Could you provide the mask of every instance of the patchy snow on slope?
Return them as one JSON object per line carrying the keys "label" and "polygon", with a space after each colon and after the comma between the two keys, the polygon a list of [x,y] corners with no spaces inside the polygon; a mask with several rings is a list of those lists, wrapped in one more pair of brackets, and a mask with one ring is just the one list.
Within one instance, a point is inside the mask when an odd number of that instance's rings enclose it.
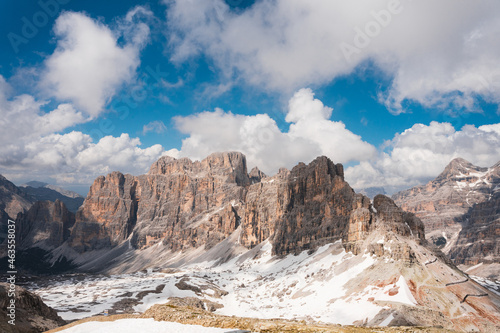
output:
{"label": "patchy snow on slope", "polygon": [[[268,242],[262,249],[262,255],[257,259],[249,259],[238,262],[238,259],[218,267],[213,267],[209,270],[216,274],[220,274],[220,283],[230,293],[222,299],[223,308],[217,311],[220,314],[262,318],[309,319],[317,321],[346,324],[359,319],[360,312],[354,311],[355,316],[346,316],[346,305],[352,305],[359,308],[359,304],[349,304],[345,300],[336,300],[346,295],[343,287],[350,279],[358,275],[374,263],[374,259],[368,256],[356,257],[338,248],[340,244],[326,245],[320,248],[311,256],[305,251],[297,256],[289,255],[279,260],[271,256],[271,246]],[[368,317],[375,316],[381,308],[372,304],[367,304],[368,311],[362,313]],[[336,271],[335,267],[344,263],[345,269]],[[235,273],[233,268],[235,264],[239,266]]]}
{"label": "patchy snow on slope", "polygon": [[114,321],[106,322],[95,321],[87,322],[62,330],[61,333],[87,333],[91,332],[108,333],[114,333],[118,332],[123,333],[135,333],[139,332],[152,333],[217,333],[234,332],[234,329],[226,329],[205,327],[197,325],[189,325],[172,322],[161,321],[161,322],[150,319],[135,319],[122,319]]}
{"label": "patchy snow on slope", "polygon": [[456,185],[453,187],[460,191],[464,188],[468,186],[468,184],[469,183],[465,182],[456,181]]}
{"label": "patchy snow on slope", "polygon": [[[472,275],[470,275],[471,278],[486,288],[492,291],[498,295],[500,295],[500,281],[494,281],[490,279],[483,277],[476,276]],[[475,267],[479,265],[474,266]]]}
{"label": "patchy snow on slope", "polygon": [[483,264],[481,261],[479,264],[472,266],[466,269],[465,272],[468,272],[477,268],[483,265]]}
{"label": "patchy snow on slope", "polygon": [[388,326],[390,323],[394,318],[393,314],[391,313],[389,316],[380,323],[380,326]]}
{"label": "patchy snow on slope", "polygon": [[[65,320],[71,320],[80,319],[96,315],[112,308],[113,304],[123,299],[136,297],[141,292],[148,294],[143,299],[144,304],[138,307],[137,311],[143,312],[152,305],[159,303],[165,303],[171,296],[182,297],[196,296],[194,292],[187,290],[180,290],[175,286],[176,278],[165,279],[165,274],[161,273],[157,273],[149,274],[140,272],[133,274],[113,275],[108,277],[102,276],[89,276],[80,281],[75,278],[70,278],[63,282],[59,282],[54,285],[40,288],[35,288],[34,292],[40,296],[50,306],[56,309],[61,317]],[[154,293],[156,288],[161,285],[166,285],[158,295]]]}
{"label": "patchy snow on slope", "polygon": [[[320,247],[312,254],[305,251],[297,255],[289,255],[282,257],[272,256],[272,246],[267,240],[253,249],[237,256],[225,263],[218,264],[208,256],[206,261],[182,266],[175,273],[161,272],[144,272],[107,276],[88,276],[82,279],[68,279],[43,287],[30,288],[50,306],[56,309],[63,319],[70,320],[97,315],[105,310],[120,309],[118,302],[132,304],[128,309],[138,313],[143,312],[153,305],[167,303],[170,297],[196,297],[218,303],[224,306],[215,312],[225,315],[268,319],[272,318],[293,319],[348,325],[358,321],[371,321],[381,310],[389,308],[379,304],[375,301],[387,301],[412,305],[416,304],[403,275],[393,284],[383,287],[360,285],[353,293],[352,288],[353,281],[361,281],[369,268],[379,260],[369,254],[357,255],[345,252],[340,241]],[[181,281],[191,287],[179,289],[176,285]],[[220,290],[224,290],[228,294],[221,297]],[[350,290],[348,295],[347,288],[348,283]]]}
{"label": "patchy snow on slope", "polygon": [[384,288],[378,288],[374,286],[369,287],[364,291],[366,291],[365,296],[366,298],[373,297],[375,301],[384,301],[397,302],[412,306],[417,305],[417,303],[410,290],[408,286],[404,277],[400,276],[397,282],[393,284],[385,286]]}

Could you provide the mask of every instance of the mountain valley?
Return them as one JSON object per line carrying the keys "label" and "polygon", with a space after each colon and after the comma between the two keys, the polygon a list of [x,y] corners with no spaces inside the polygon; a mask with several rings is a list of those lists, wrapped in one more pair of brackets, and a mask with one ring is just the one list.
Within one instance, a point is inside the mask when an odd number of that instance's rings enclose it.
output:
{"label": "mountain valley", "polygon": [[[500,320],[500,295],[496,282],[486,278],[477,282],[461,270],[434,244],[426,240],[427,221],[421,210],[406,212],[387,196],[378,195],[371,199],[354,191],[344,179],[343,166],[320,156],[308,164],[300,163],[291,170],[282,168],[275,176],[267,176],[255,168],[248,173],[245,156],[239,152],[214,153],[201,161],[163,157],[153,164],[147,174],[138,176],[113,172],[95,180],[82,206],[73,214],[62,201],[37,201],[18,215],[17,242],[22,252],[44,254],[35,260],[45,262],[44,270],[67,262],[66,274],[26,275],[22,285],[38,295],[65,320],[71,321],[103,314],[138,314],[165,303],[174,306],[187,306],[220,315],[266,319],[301,320],[311,324],[333,324],[367,326],[427,326],[462,331],[496,331]],[[442,223],[431,219],[430,232],[453,230],[460,223],[453,220],[456,212],[468,213],[468,220],[450,253],[458,264],[476,265],[494,258],[495,242],[485,242],[470,249],[463,237],[487,238],[494,230],[498,212],[497,197],[492,196],[472,210],[455,203],[452,212],[442,209],[451,217]],[[481,169],[487,183],[497,184],[493,172]],[[465,198],[488,197],[482,191]],[[453,178],[443,173],[441,179]]]}

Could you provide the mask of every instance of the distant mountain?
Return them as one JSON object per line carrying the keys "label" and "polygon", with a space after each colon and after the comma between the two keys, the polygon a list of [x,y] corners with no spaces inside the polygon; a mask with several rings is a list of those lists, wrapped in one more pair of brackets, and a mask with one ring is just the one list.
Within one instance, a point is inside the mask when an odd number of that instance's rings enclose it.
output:
{"label": "distant mountain", "polygon": [[19,212],[23,212],[27,210],[32,204],[35,200],[28,194],[24,191],[18,188],[18,187],[1,175],[0,176],[0,209],[7,213],[11,218],[15,218]]}
{"label": "distant mountain", "polygon": [[69,237],[69,229],[74,223],[74,215],[85,199],[76,193],[45,183],[33,181],[22,185],[18,187],[4,177],[0,175],[0,245],[7,237],[8,219],[16,220],[16,235],[18,239],[18,249],[22,248],[24,244],[28,248],[35,246],[52,249],[62,244]]}
{"label": "distant mountain", "polygon": [[[192,290],[192,297],[211,298],[211,288],[219,290],[220,306],[227,315],[239,307],[253,316],[271,315],[304,318],[319,318],[326,321],[362,325],[426,325],[465,330],[494,330],[500,319],[500,297],[470,279],[453,265],[447,257],[425,240],[423,222],[412,213],[403,211],[388,197],[379,194],[372,200],[355,192],[344,179],[343,167],[322,156],[307,164],[300,163],[291,170],[281,169],[275,176],[266,176],[255,169],[248,174],[245,155],[237,152],[214,153],[201,161],[163,157],[153,164],[147,174],[138,176],[113,172],[95,180],[84,203],[77,213],[73,224],[71,216],[55,203],[36,204],[20,219],[27,228],[21,233],[27,253],[40,253],[38,246],[51,251],[36,260],[51,262],[39,268],[44,269],[58,263],[60,267],[78,266],[78,271],[112,274],[181,269],[184,276],[164,276],[159,286],[148,280],[153,290],[162,290],[168,282],[169,290]],[[58,297],[64,302],[73,302],[70,290],[67,297]]]}
{"label": "distant mountain", "polygon": [[[373,200],[355,192],[344,179],[343,166],[321,156],[308,164],[300,163],[291,170],[281,169],[275,176],[266,176],[256,169],[248,173],[244,154],[234,152],[213,154],[201,161],[164,157],[153,164],[146,175],[136,176],[114,172],[95,180],[84,203],[75,215],[66,209],[62,201],[39,201],[17,216],[18,265],[26,265],[29,271],[55,274],[66,269],[113,274],[136,272],[145,269],[178,267],[184,271],[183,280],[167,282],[179,289],[194,290],[197,297],[211,297],[206,288],[197,284],[204,283],[222,292],[219,306],[228,314],[236,307],[247,307],[252,316],[260,316],[276,303],[273,315],[284,316],[323,316],[321,320],[361,325],[438,325],[452,329],[494,330],[500,319],[500,297],[468,278],[443,254],[426,243],[423,222],[412,213],[403,211],[388,197],[377,194]],[[441,175],[444,183],[448,179],[478,177],[475,173],[487,174],[489,170],[467,171],[459,166],[450,169],[455,175]],[[61,194],[40,183],[30,183],[25,189],[41,189]],[[473,210],[469,216],[477,216],[470,228],[483,228],[485,224]],[[330,316],[344,308],[364,311],[350,311],[349,318]],[[303,309],[300,304],[317,304],[318,309]],[[469,251],[461,251],[456,257],[470,257]],[[495,205],[480,210],[495,210]],[[489,248],[487,244],[474,252]],[[239,298],[251,303],[240,303]]]}
{"label": "distant mountain", "polygon": [[28,194],[38,201],[42,201],[46,200],[54,202],[58,200],[62,201],[71,212],[76,213],[79,207],[83,204],[84,198],[80,195],[76,193],[62,188],[57,186],[48,184],[43,182],[31,181],[19,186],[21,189]]}
{"label": "distant mountain", "polygon": [[498,208],[500,204],[498,198],[500,191],[500,162],[489,168],[478,167],[460,157],[451,161],[441,174],[429,183],[396,193],[393,197],[394,201],[405,210],[416,214],[424,222],[426,229],[426,237],[451,256],[457,264],[500,263],[500,254],[499,250],[500,242],[500,226],[498,222]]}
{"label": "distant mountain", "polygon": [[363,194],[372,199],[377,195],[380,194],[386,195],[386,192],[384,188],[382,187],[370,187],[366,188],[359,190],[359,193]]}
{"label": "distant mountain", "polygon": [[31,181],[24,184],[20,185],[20,187],[24,187],[43,188],[47,188],[55,191],[67,197],[72,198],[81,198],[83,197],[79,194],[75,192],[64,189],[60,187],[43,182],[35,181]]}
{"label": "distant mountain", "polygon": [[0,244],[4,241],[7,236],[7,225],[9,219],[15,220],[18,213],[25,212],[29,209],[35,200],[25,192],[20,189],[0,174]]}

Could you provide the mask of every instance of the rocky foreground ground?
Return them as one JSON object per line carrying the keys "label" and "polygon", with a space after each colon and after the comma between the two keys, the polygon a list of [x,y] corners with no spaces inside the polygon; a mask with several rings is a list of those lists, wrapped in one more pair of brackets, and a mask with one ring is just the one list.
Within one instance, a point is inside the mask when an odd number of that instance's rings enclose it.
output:
{"label": "rocky foreground ground", "polygon": [[47,333],[53,333],[58,332],[70,327],[90,321],[112,321],[127,318],[152,318],[158,321],[168,321],[194,325],[200,325],[206,327],[212,327],[234,329],[251,332],[264,332],[268,333],[289,332],[301,332],[305,333],[314,332],[322,332],[326,333],[335,332],[344,332],[348,333],[355,332],[426,332],[430,333],[439,332],[456,332],[447,329],[430,327],[372,327],[368,328],[362,327],[333,325],[311,324],[304,321],[291,321],[276,319],[269,319],[265,320],[259,319],[220,315],[194,307],[182,306],[178,306],[170,304],[164,304],[160,305],[155,305],[141,315],[134,315],[130,314],[105,316],[97,316],[76,321],[68,325],[48,331]]}

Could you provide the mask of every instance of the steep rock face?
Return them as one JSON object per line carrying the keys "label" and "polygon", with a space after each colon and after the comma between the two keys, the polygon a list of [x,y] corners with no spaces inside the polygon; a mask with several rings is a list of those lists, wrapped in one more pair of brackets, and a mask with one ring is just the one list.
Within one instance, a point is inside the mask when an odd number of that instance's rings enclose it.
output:
{"label": "steep rock face", "polygon": [[78,251],[84,251],[90,249],[95,249],[115,245],[123,241],[128,237],[135,225],[136,220],[137,204],[136,191],[137,181],[135,177],[129,174],[125,175],[119,172],[113,172],[106,177],[102,176],[98,177],[94,182],[84,203],[76,215],[76,222],[71,234],[68,244]]}
{"label": "steep rock face", "polygon": [[[394,238],[389,235],[397,235],[407,239],[411,239],[415,241],[419,244],[425,244],[425,237],[424,226],[421,220],[412,213],[405,212],[395,204],[393,200],[386,196],[380,194],[375,197],[371,206],[366,197],[358,194],[356,198],[356,208],[351,215],[347,237],[344,241],[344,247],[355,254],[361,253],[365,250],[377,256],[385,256],[403,262],[413,263],[415,260],[415,255],[408,244],[399,241],[393,244],[389,248],[384,244],[384,240],[393,242]],[[365,242],[374,232],[386,236],[376,242]]]}
{"label": "steep rock face", "polygon": [[389,198],[382,196],[375,205],[380,206],[380,213],[373,209],[370,200],[361,194],[356,194],[344,179],[342,164],[335,164],[326,157],[319,157],[308,165],[300,163],[290,171],[283,168],[274,177],[267,177],[257,169],[247,172],[245,156],[240,153],[231,152],[213,154],[201,161],[163,157],[152,165],[148,174],[135,177],[115,172],[96,179],[83,206],[78,212],[69,242],[79,252],[116,245],[128,239],[135,248],[146,248],[161,242],[173,251],[202,247],[208,250],[238,230],[238,243],[250,249],[268,238],[272,241],[274,254],[283,255],[317,247],[338,240],[353,244],[363,240],[370,231],[388,222],[395,233],[422,238],[423,232],[414,215],[400,211]]}
{"label": "steep rock face", "polygon": [[459,233],[457,243],[451,250],[449,254],[456,264],[475,265],[482,263],[500,263],[500,191],[496,191],[489,200],[475,205],[469,209],[469,211],[461,217],[462,229]]}
{"label": "steep rock face", "polygon": [[162,240],[174,250],[203,245],[210,247],[225,238],[238,227],[240,218],[238,214],[239,204],[244,199],[245,187],[251,183],[246,168],[246,161],[243,153],[215,153],[201,161],[193,162],[187,158],[177,159],[165,156],[152,165],[148,174],[136,177],[115,172],[107,176],[96,179],[82,208],[77,215],[77,222],[72,233],[70,245],[80,251],[115,245],[123,241],[133,234],[131,238],[133,245],[139,248],[147,247]]}
{"label": "steep rock face", "polygon": [[429,239],[442,248],[443,252],[448,253],[455,243],[461,228],[461,217],[474,205],[489,200],[492,193],[500,189],[500,162],[489,168],[483,168],[475,166],[463,159],[457,158],[452,161],[439,176],[425,185],[418,186],[395,194],[393,198],[396,203],[406,211],[413,213],[424,222],[428,239]]}
{"label": "steep rock face", "polygon": [[12,218],[15,218],[19,212],[25,212],[30,208],[34,201],[31,197],[1,175],[0,176],[0,210],[4,211],[6,214]]}
{"label": "steep rock face", "polygon": [[252,184],[260,182],[262,179],[266,177],[266,175],[256,167],[255,167],[250,171],[249,175],[248,175]]}
{"label": "steep rock face", "polygon": [[9,317],[7,307],[11,299],[8,295],[9,289],[9,284],[1,282],[0,285],[0,331],[7,333],[25,333],[44,332],[66,324],[64,320],[58,316],[56,311],[45,304],[39,296],[35,295],[21,287],[15,286],[15,304],[16,310],[15,325],[8,324]]}
{"label": "steep rock face", "polygon": [[45,201],[38,201],[25,213],[19,213],[16,220],[18,243],[19,248],[38,247],[46,249],[53,249],[63,244],[68,238],[70,234],[70,230],[73,226],[75,222],[75,217],[73,213],[68,210],[63,202],[56,200],[55,202]]}
{"label": "steep rock face", "polygon": [[383,226],[389,229],[396,234],[404,236],[414,236],[418,239],[425,239],[424,225],[421,220],[416,217],[413,213],[405,212],[395,204],[395,202],[389,198],[383,195],[378,195],[374,197],[373,206],[377,213],[377,218],[383,220]]}
{"label": "steep rock face", "polygon": [[245,207],[242,220],[242,230],[240,238],[240,243],[250,249],[265,240],[274,234],[276,224],[283,216],[286,204],[286,200],[279,195],[285,190],[290,171],[282,167],[274,177],[267,177],[249,187],[245,199]]}
{"label": "steep rock face", "polygon": [[3,243],[7,236],[8,226],[8,219],[15,219],[18,213],[25,212],[30,208],[34,201],[31,197],[1,175],[0,176],[0,244]]}
{"label": "steep rock face", "polygon": [[286,186],[278,195],[283,202],[284,213],[282,218],[277,221],[275,233],[273,237],[273,250],[275,254],[297,253],[310,248],[342,238],[346,231],[349,221],[349,217],[352,211],[355,193],[349,185],[344,181],[343,166],[339,164],[335,164],[325,157],[319,157],[307,165],[301,163],[292,169],[288,178]]}
{"label": "steep rock face", "polygon": [[161,240],[173,250],[180,250],[185,248],[203,246],[210,248],[228,236],[240,225],[240,212],[244,198],[246,186],[250,184],[246,166],[246,159],[243,154],[234,152],[212,154],[203,160],[193,162],[186,158],[176,160],[169,157],[165,157],[154,163],[147,175],[138,177],[138,195],[140,199],[137,228],[134,232],[134,244],[140,248],[149,246]]}

